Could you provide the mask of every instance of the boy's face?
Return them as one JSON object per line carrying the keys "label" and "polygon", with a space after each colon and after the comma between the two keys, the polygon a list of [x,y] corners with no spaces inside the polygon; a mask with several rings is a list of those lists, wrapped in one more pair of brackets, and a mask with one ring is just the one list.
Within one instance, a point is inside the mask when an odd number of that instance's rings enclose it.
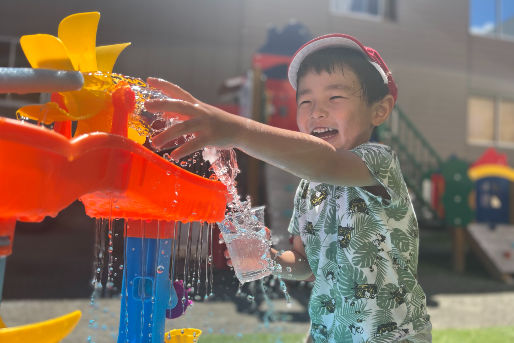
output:
{"label": "boy's face", "polygon": [[318,73],[313,70],[309,71],[299,80],[297,96],[297,123],[300,131],[320,138],[331,144],[337,149],[351,149],[369,140],[374,126],[372,122],[373,116],[373,106],[367,104],[363,96],[359,80],[355,73],[348,67],[344,65],[344,71],[339,67],[329,74],[325,71]]}

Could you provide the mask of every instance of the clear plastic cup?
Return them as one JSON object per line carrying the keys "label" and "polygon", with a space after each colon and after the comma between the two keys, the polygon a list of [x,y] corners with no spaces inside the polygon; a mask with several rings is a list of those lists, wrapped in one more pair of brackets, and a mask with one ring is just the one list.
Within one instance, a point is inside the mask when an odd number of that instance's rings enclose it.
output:
{"label": "clear plastic cup", "polygon": [[264,206],[252,208],[248,211],[228,215],[223,222],[219,223],[222,235],[228,250],[236,276],[241,283],[249,282],[260,279],[271,274],[272,267],[272,263],[270,255],[270,242],[266,236],[266,229],[264,223]]}

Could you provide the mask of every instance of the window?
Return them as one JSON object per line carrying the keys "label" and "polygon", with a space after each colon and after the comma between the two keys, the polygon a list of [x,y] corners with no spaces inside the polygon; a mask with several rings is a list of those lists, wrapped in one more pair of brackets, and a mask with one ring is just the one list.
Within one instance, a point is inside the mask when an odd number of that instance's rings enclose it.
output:
{"label": "window", "polygon": [[475,35],[487,36],[500,39],[514,39],[514,1],[510,0],[470,0],[469,32]]}
{"label": "window", "polygon": [[390,19],[395,19],[395,0],[330,0],[330,13],[337,15],[350,15],[364,18],[377,19],[387,18]]}
{"label": "window", "polygon": [[468,99],[467,122],[467,135],[469,144],[485,145],[489,145],[514,148],[514,100],[506,99],[499,97],[470,96]]}
{"label": "window", "polygon": [[[19,39],[15,37],[0,36],[0,67],[31,67],[26,59],[19,43]],[[44,94],[0,94],[0,116],[15,117],[16,109],[18,108],[31,103],[37,103],[42,102],[45,98]]]}

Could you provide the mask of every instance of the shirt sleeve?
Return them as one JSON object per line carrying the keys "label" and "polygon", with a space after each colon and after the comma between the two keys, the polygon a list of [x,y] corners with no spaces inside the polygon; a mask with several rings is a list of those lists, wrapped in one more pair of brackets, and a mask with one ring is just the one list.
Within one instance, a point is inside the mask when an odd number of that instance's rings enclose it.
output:
{"label": "shirt sleeve", "polygon": [[407,191],[405,184],[395,152],[389,147],[385,145],[379,144],[366,143],[355,148],[351,151],[360,157],[368,168],[372,177],[381,185],[382,185],[389,195],[390,198],[389,203],[396,203]]}
{"label": "shirt sleeve", "polygon": [[293,211],[288,228],[288,232],[294,235],[300,235],[299,222],[298,218],[300,213],[299,212],[300,203],[302,196],[308,188],[308,184],[305,180],[301,180],[295,194],[294,201]]}

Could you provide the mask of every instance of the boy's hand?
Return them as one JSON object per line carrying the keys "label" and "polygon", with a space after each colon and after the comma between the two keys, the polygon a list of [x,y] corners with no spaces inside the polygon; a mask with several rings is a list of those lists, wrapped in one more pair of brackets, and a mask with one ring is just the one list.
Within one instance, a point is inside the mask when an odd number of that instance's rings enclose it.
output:
{"label": "boy's hand", "polygon": [[[232,267],[232,262],[227,248],[225,248],[224,251],[224,257],[225,257],[227,261],[226,262],[229,267]],[[271,232],[269,228],[265,227],[266,233],[266,237],[269,241],[271,238]],[[224,243],[223,238],[221,232],[219,235],[219,239],[220,243]]]}
{"label": "boy's hand", "polygon": [[194,134],[194,137],[176,149],[170,154],[172,159],[177,160],[201,149],[206,146],[214,146],[222,148],[229,148],[233,146],[240,131],[244,124],[244,118],[233,115],[220,109],[202,102],[195,98],[189,93],[176,85],[161,79],[153,78],[147,78],[148,85],[159,90],[171,99],[160,99],[150,100],[145,102],[145,107],[148,111],[156,113],[165,113],[166,116],[184,120],[183,122],[175,125],[152,138],[152,142],[158,149],[164,146],[170,141],[187,134]]}

